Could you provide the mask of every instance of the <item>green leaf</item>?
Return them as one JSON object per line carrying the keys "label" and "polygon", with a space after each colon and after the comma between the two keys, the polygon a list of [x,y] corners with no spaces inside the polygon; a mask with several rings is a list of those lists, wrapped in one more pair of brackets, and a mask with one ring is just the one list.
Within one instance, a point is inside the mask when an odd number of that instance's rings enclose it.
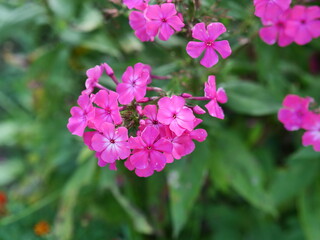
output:
{"label": "green leaf", "polygon": [[242,81],[233,81],[223,85],[228,95],[228,99],[227,106],[236,112],[256,116],[260,116],[265,115],[272,114],[276,113],[281,106],[281,103],[276,101],[270,92],[263,86],[255,83]]}
{"label": "green leaf", "polygon": [[208,161],[211,156],[208,150],[208,145],[209,141],[197,144],[195,151],[188,157],[175,162],[173,166],[169,166],[168,181],[170,197],[170,209],[172,218],[173,228],[173,234],[176,238],[179,233],[183,228],[188,218],[189,213],[193,206],[199,194],[205,178],[207,171]]}
{"label": "green leaf", "polygon": [[299,210],[300,220],[302,224],[302,227],[306,236],[308,240],[318,240],[320,235],[320,183],[318,180],[317,184],[311,186],[303,192],[299,199]]}
{"label": "green leaf", "polygon": [[[91,152],[85,147],[79,156],[78,161],[83,164],[79,166],[66,184],[61,196],[59,210],[57,215],[55,224],[54,233],[57,239],[66,240],[72,239],[73,233],[73,227],[74,209],[77,203],[79,193],[82,187],[88,184],[94,175],[96,167],[96,163],[93,159],[89,159],[87,152]],[[87,161],[83,163],[85,157],[87,157]]]}
{"label": "green leaf", "polygon": [[[243,143],[244,141],[235,134],[225,130],[222,132],[214,132],[216,148],[214,151],[217,151],[216,156],[212,161],[219,161],[213,165],[220,165],[219,169],[222,171],[231,186],[243,197],[253,205],[268,213],[275,214],[275,209],[271,200],[264,188],[265,177],[260,165],[253,154],[249,152],[249,151]],[[211,174],[223,174],[215,172],[216,168],[212,168]]]}
{"label": "green leaf", "polygon": [[307,186],[313,182],[319,172],[320,166],[320,154],[312,150],[311,146],[310,148],[303,148],[289,157],[287,161],[287,165],[284,169],[280,169],[277,173],[271,185],[270,191],[274,202],[277,206],[282,204],[301,193]]}

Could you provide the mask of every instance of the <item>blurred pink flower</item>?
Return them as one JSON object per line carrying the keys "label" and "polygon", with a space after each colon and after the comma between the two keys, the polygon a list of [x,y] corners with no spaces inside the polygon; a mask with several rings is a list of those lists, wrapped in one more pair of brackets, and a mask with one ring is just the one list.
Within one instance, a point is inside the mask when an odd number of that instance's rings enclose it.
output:
{"label": "blurred pink flower", "polygon": [[221,23],[217,22],[218,23],[210,23],[206,28],[204,23],[199,23],[194,26],[192,30],[192,37],[199,40],[203,42],[190,41],[187,45],[186,50],[189,55],[193,58],[197,58],[201,55],[203,51],[205,51],[204,55],[200,62],[200,64],[208,68],[212,67],[217,63],[219,59],[216,51],[218,51],[222,58],[226,58],[230,56],[232,51],[229,44],[228,40],[216,41],[219,36],[225,32],[226,30],[225,26]]}
{"label": "blurred pink flower", "polygon": [[137,169],[144,169],[151,168],[152,170],[161,171],[165,167],[166,163],[166,158],[164,152],[168,153],[172,152],[172,143],[165,139],[159,137],[159,132],[154,126],[148,126],[142,131],[141,136],[134,137],[130,137],[129,142],[131,150],[134,149],[133,153],[130,157],[129,160],[132,166]]}
{"label": "blurred pink flower", "polygon": [[131,27],[135,32],[136,37],[141,41],[143,42],[148,41],[153,41],[154,39],[154,37],[149,35],[146,28],[147,20],[145,17],[143,12],[137,11],[132,11],[129,16],[129,23]]}
{"label": "blurred pink flower", "polygon": [[93,102],[102,108],[95,108],[95,116],[92,120],[92,121],[98,129],[101,124],[105,122],[114,123],[112,124],[118,125],[122,123],[122,119],[119,111],[118,102],[117,100],[119,95],[115,92],[111,91],[107,92],[106,90],[100,90],[95,96]]}
{"label": "blurred pink flower", "polygon": [[211,75],[208,77],[208,81],[205,84],[204,93],[205,91],[205,97],[211,99],[209,103],[205,105],[210,115],[217,118],[224,119],[224,114],[222,109],[217,102],[222,103],[226,103],[228,99],[224,89],[222,88],[218,88],[220,89],[216,90],[216,85],[215,76]]}
{"label": "blurred pink flower", "polygon": [[182,27],[184,27],[184,24],[181,19],[177,16],[177,12],[174,3],[165,3],[160,5],[149,5],[146,10],[145,15],[150,20],[146,22],[146,30],[150,37],[155,37],[159,32],[159,39],[165,41],[169,39],[171,35],[173,35],[175,31],[181,31]]}
{"label": "blurred pink flower", "polygon": [[308,130],[303,134],[302,139],[303,145],[306,146],[312,145],[315,151],[319,151],[320,153],[320,114],[317,114],[312,112],[308,112],[303,116],[302,127],[303,129]]}
{"label": "blurred pink flower", "polygon": [[146,89],[148,80],[149,80],[150,76],[149,68],[145,65],[141,63],[136,63],[133,68],[130,66],[127,68],[122,77],[122,83],[118,84],[116,89],[118,94],[119,94],[119,102],[122,104],[129,104],[134,98],[138,101],[144,97],[146,93]]}
{"label": "blurred pink flower", "polygon": [[94,134],[91,141],[91,145],[94,150],[101,154],[100,157],[101,160],[107,163],[113,163],[117,160],[122,159],[126,159],[130,155],[130,151],[128,141],[128,132],[127,128],[123,127],[119,127],[118,129],[115,129],[114,125],[106,122],[101,125],[100,129],[102,132],[101,134],[99,133]]}
{"label": "blurred pink flower", "polygon": [[292,0],[254,0],[255,10],[255,15],[263,19],[264,20],[274,19],[284,11],[285,11],[290,7],[291,1]]}
{"label": "blurred pink flower", "polygon": [[83,95],[80,95],[77,102],[80,107],[76,106],[72,107],[70,111],[71,115],[72,115],[69,119],[67,126],[68,129],[72,134],[77,135],[82,137],[85,129],[87,126],[90,120],[94,117],[94,113],[92,104],[91,100],[89,96],[85,94],[81,94]]}
{"label": "blurred pink flower", "polygon": [[320,35],[320,7],[315,6],[308,7],[297,5],[291,9],[286,26],[285,32],[288,36],[292,37],[297,44],[302,45],[309,43],[313,38],[318,38]]}
{"label": "blurred pink flower", "polygon": [[191,109],[185,106],[185,101],[182,97],[173,95],[175,96],[170,97],[172,98],[166,97],[161,98],[158,103],[159,108],[157,117],[159,122],[165,125],[169,125],[169,128],[178,136],[182,135],[182,134],[186,129],[192,131],[194,127],[194,123],[193,122],[195,118]]}
{"label": "blurred pink flower", "polygon": [[293,41],[293,37],[289,37],[285,32],[288,16],[290,14],[290,10],[288,10],[278,15],[274,18],[271,20],[266,21],[262,21],[264,25],[264,27],[260,29],[259,34],[262,40],[266,43],[270,45],[275,44],[278,40],[278,45],[282,47],[286,46],[292,43]]}
{"label": "blurred pink flower", "polygon": [[302,121],[305,114],[309,112],[308,108],[310,103],[314,100],[313,99],[309,97],[303,98],[296,95],[288,94],[285,98],[282,104],[283,104],[284,108],[280,109],[278,113],[278,118],[281,123],[283,123],[285,128],[289,131],[294,131],[300,129],[302,126]]}
{"label": "blurred pink flower", "polygon": [[142,10],[146,8],[148,4],[149,0],[123,0],[123,3],[130,9],[136,8],[137,9]]}

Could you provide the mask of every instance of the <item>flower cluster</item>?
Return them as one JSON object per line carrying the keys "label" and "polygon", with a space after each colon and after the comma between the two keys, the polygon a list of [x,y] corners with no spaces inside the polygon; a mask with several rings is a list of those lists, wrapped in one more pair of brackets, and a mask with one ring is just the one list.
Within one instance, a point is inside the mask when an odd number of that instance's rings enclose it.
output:
{"label": "flower cluster", "polygon": [[315,151],[320,151],[320,113],[316,111],[311,111],[308,106],[315,101],[309,97],[303,98],[296,95],[287,95],[284,100],[283,103],[284,108],[280,109],[278,113],[278,117],[279,121],[283,123],[285,128],[289,131],[295,131],[301,129],[307,130],[303,135],[302,140],[303,145],[306,146],[312,145]]}
{"label": "flower cluster", "polygon": [[153,41],[156,36],[163,41],[167,41],[175,32],[179,32],[184,26],[182,15],[178,13],[174,4],[172,3],[165,3],[158,5],[149,5],[148,2],[150,1],[136,0],[123,0],[124,4],[130,9],[134,8],[138,11],[132,11],[129,16],[129,23],[138,39],[142,41]]}
{"label": "flower cluster", "polygon": [[[149,1],[139,0],[124,0],[123,3],[130,9],[134,8],[138,11],[132,11],[129,16],[129,23],[138,39],[142,41],[154,41],[154,39],[158,34],[158,38],[163,41],[167,41],[175,32],[181,31],[184,26],[182,14],[177,12],[175,5],[171,1],[158,5],[149,5]],[[220,54],[222,58],[226,58],[230,56],[232,52],[228,40],[216,41],[218,37],[226,31],[225,26],[221,23],[217,22],[215,23],[211,23],[206,27],[205,23],[201,22],[196,24],[192,29],[192,37],[202,42],[195,41],[191,41],[187,44],[186,51],[193,58],[198,58],[204,51],[204,54],[200,62],[200,64],[208,68],[212,67],[217,63],[219,59],[216,51]]]}
{"label": "flower cluster", "polygon": [[277,42],[279,46],[283,47],[295,42],[296,44],[303,45],[309,43],[314,38],[318,38],[320,35],[320,6],[312,6],[306,7],[301,5],[297,5],[290,8],[291,0],[254,0],[255,10],[255,15],[261,18],[262,23],[264,27],[260,29],[259,34],[263,41],[271,45]]}
{"label": "flower cluster", "polygon": [[[227,102],[227,96],[223,88],[216,89],[215,76],[209,76],[204,89],[204,96],[196,97],[186,93],[179,95],[167,96],[166,92],[160,88],[149,86],[154,79],[163,79],[167,78],[151,75],[152,69],[148,64],[136,63],[133,67],[129,66],[123,74],[121,82],[116,78],[112,69],[108,64],[104,63],[87,70],[86,88],[78,98],[78,106],[72,107],[70,111],[71,115],[67,127],[72,134],[82,137],[84,142],[95,154],[98,160],[98,165],[102,167],[108,165],[110,169],[116,170],[117,160],[125,160],[124,165],[130,170],[134,170],[138,176],[147,177],[158,171],[163,170],[166,164],[191,153],[195,148],[194,140],[201,142],[207,138],[207,132],[203,129],[195,128],[203,121],[194,114],[203,114],[207,112],[198,105],[191,105],[190,101],[195,100],[208,102],[205,106],[211,116],[223,119],[225,115],[219,104]],[[104,72],[112,79],[116,86],[116,91],[109,90],[98,82]],[[145,97],[148,91],[156,92],[157,96]]]}

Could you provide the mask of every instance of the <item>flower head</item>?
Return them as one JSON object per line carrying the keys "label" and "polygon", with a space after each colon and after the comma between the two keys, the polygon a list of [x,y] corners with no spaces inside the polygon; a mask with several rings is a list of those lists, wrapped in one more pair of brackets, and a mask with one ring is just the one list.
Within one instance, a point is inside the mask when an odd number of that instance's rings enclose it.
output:
{"label": "flower head", "polygon": [[[164,153],[168,153],[172,152],[172,143],[165,139],[160,137],[159,130],[152,126],[148,126],[142,131],[141,136],[134,137],[130,137],[129,142],[130,148],[134,149],[133,153],[128,160],[130,163],[129,165],[137,169],[142,171],[140,175],[146,175],[145,172],[146,171],[150,173],[154,171],[162,171],[166,164],[166,158]],[[135,173],[139,176],[139,171]]]}
{"label": "flower head", "polygon": [[286,28],[285,32],[288,36],[292,37],[297,44],[302,45],[309,43],[313,39],[311,38],[316,38],[320,36],[320,7],[316,6],[307,7],[303,6],[296,5],[291,9]]}
{"label": "flower head", "polygon": [[145,65],[141,63],[136,63],[133,69],[130,65],[128,68],[127,68],[122,77],[122,83],[118,84],[116,89],[118,94],[120,95],[119,98],[119,102],[122,104],[129,104],[134,98],[138,101],[144,97],[146,93],[147,82],[149,81],[150,77],[150,75],[149,68]]}
{"label": "flower head", "polygon": [[185,130],[193,131],[194,126],[193,122],[195,118],[191,109],[185,106],[185,101],[182,97],[178,96],[172,96],[172,98],[166,97],[161,98],[158,103],[159,108],[157,118],[159,122],[165,125],[169,125],[169,128],[178,136],[182,135]]}
{"label": "flower head", "polygon": [[314,100],[310,97],[304,98],[294,95],[290,94],[285,97],[283,104],[284,108],[280,109],[278,113],[278,117],[279,121],[283,123],[285,128],[289,131],[294,131],[299,129],[302,127],[302,123],[304,115],[309,112],[308,108],[310,103]]}
{"label": "flower head", "polygon": [[146,10],[145,15],[150,20],[146,22],[146,30],[149,36],[154,37],[159,33],[159,39],[165,41],[169,39],[171,35],[173,35],[175,31],[181,31],[182,27],[184,27],[184,23],[182,22],[181,18],[178,17],[176,9],[174,3],[165,3],[160,5],[149,5]]}
{"label": "flower head", "polygon": [[222,103],[226,103],[228,99],[224,89],[222,88],[218,88],[220,89],[216,90],[216,85],[215,76],[211,75],[208,77],[208,81],[205,84],[204,93],[205,91],[205,97],[211,99],[209,103],[205,105],[210,115],[217,118],[224,119],[224,114],[222,109],[217,102]]}
{"label": "flower head", "polygon": [[70,112],[72,116],[70,117],[68,122],[67,127],[71,133],[75,135],[82,136],[86,127],[91,119],[94,117],[94,113],[92,104],[91,100],[89,96],[85,94],[81,94],[78,99],[78,103],[79,107],[76,106],[71,108]]}
{"label": "flower head", "polygon": [[113,163],[117,160],[122,159],[126,159],[130,155],[130,151],[129,146],[127,141],[128,139],[128,132],[127,128],[123,127],[119,127],[118,129],[115,129],[114,125],[106,122],[102,124],[100,129],[103,133],[95,133],[91,140],[91,145],[94,150],[102,154],[98,157],[103,161],[107,163]]}
{"label": "flower head", "polygon": [[112,123],[116,125],[118,125],[122,123],[122,119],[119,111],[118,102],[117,100],[119,95],[115,92],[111,91],[108,92],[104,90],[100,90],[95,96],[93,102],[102,108],[95,108],[95,116],[92,120],[96,126],[98,128],[102,123],[107,122]]}
{"label": "flower head", "polygon": [[278,45],[282,47],[286,46],[292,43],[293,41],[293,37],[288,36],[285,32],[289,13],[291,13],[290,12],[289,8],[287,11],[283,12],[272,19],[267,21],[263,21],[264,27],[260,29],[259,34],[262,40],[266,43],[270,45],[275,44],[278,40]]}
{"label": "flower head", "polygon": [[218,23],[211,23],[206,27],[204,23],[199,23],[194,26],[192,30],[192,37],[199,40],[203,42],[190,41],[187,45],[186,50],[189,55],[193,58],[197,58],[205,51],[204,55],[200,62],[200,64],[208,68],[212,67],[217,63],[219,59],[216,50],[223,57],[221,58],[226,58],[230,56],[232,51],[229,44],[228,40],[216,41],[219,36],[225,32],[226,30],[225,26],[221,23],[217,22]]}
{"label": "flower head", "polygon": [[148,41],[153,41],[154,39],[154,37],[149,35],[146,28],[147,20],[143,12],[137,11],[132,11],[129,15],[129,23],[131,27],[135,32],[135,34],[138,39],[143,42]]}

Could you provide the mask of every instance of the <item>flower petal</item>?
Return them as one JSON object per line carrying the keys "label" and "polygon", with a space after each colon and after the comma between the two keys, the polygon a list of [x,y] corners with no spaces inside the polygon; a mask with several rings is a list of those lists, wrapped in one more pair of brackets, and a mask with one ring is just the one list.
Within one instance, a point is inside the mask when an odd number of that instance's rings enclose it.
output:
{"label": "flower petal", "polygon": [[216,53],[213,48],[209,47],[211,48],[206,48],[206,51],[203,58],[201,59],[200,64],[208,68],[212,67],[213,66],[217,63],[219,59],[218,60],[218,55]]}
{"label": "flower petal", "polygon": [[191,58],[196,58],[200,56],[205,49],[205,44],[204,42],[200,42],[190,41],[187,45],[186,50],[189,56],[193,57]]}

